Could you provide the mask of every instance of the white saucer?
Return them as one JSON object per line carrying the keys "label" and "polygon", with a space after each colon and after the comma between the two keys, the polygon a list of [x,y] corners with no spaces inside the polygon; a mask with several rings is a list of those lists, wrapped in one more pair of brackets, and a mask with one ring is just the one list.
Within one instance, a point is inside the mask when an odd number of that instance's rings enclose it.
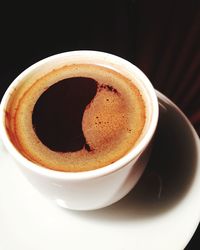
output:
{"label": "white saucer", "polygon": [[37,250],[41,249],[56,250],[78,250],[82,249],[93,250],[162,250],[183,250],[191,238],[197,227],[200,220],[200,180],[199,139],[190,124],[172,102],[158,92],[160,107],[160,117],[151,159],[142,177],[136,186],[124,199],[109,207],[94,211],[78,212],[62,209],[53,204],[34,189],[21,173],[1,144],[0,147],[0,250]]}

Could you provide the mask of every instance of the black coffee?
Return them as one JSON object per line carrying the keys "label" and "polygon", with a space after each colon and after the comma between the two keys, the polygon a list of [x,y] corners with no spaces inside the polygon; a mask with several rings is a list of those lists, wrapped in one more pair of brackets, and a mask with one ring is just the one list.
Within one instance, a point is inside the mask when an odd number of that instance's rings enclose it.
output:
{"label": "black coffee", "polygon": [[16,147],[26,158],[44,167],[59,171],[63,171],[76,172],[97,169],[108,165],[118,160],[130,151],[137,143],[142,133],[146,118],[146,110],[142,95],[133,82],[119,73],[109,68],[97,65],[85,64],[72,64],[53,70],[41,77],[28,79],[19,86],[13,93],[8,104],[6,115],[6,120],[7,130],[11,140]]}

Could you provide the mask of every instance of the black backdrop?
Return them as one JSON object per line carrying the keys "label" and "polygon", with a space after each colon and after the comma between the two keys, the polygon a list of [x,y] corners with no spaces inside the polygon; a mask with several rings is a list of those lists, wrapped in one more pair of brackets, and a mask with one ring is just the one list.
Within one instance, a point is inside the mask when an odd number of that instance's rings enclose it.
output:
{"label": "black backdrop", "polygon": [[[155,87],[174,101],[186,114],[200,136],[200,1],[173,0],[155,0],[87,1],[66,1],[63,5],[61,1],[46,2],[27,1],[22,4],[8,2],[0,4],[0,99],[8,86],[14,78],[26,68],[37,61],[53,54],[71,50],[84,49],[90,49],[108,52],[118,55],[132,62],[142,69],[150,79]],[[200,249],[194,245],[200,243],[200,229],[198,229],[187,249]]]}

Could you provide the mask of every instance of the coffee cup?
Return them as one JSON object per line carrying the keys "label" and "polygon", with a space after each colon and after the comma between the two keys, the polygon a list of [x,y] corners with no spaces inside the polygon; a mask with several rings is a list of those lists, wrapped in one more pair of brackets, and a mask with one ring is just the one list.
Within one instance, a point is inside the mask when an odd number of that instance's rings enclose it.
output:
{"label": "coffee cup", "polygon": [[0,108],[0,136],[6,148],[16,161],[19,168],[29,181],[44,195],[62,207],[77,210],[87,210],[98,209],[113,204],[122,198],[134,187],[141,176],[147,164],[151,149],[152,139],[155,132],[158,120],[158,101],[154,88],[143,72],[130,62],[117,56],[103,52],[95,51],[71,51],[51,56],[40,61],[31,66],[19,75],[8,88],[3,97]]}

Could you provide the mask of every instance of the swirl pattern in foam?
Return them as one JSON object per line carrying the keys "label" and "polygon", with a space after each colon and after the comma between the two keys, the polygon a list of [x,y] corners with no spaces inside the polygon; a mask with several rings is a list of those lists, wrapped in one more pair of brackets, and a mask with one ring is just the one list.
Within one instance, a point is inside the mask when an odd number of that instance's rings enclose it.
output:
{"label": "swirl pattern in foam", "polygon": [[[24,85],[20,90],[14,92],[7,109],[7,129],[12,141],[19,150],[30,160],[39,164],[44,167],[60,171],[74,172],[91,170],[103,167],[116,161],[130,151],[137,143],[144,127],[146,116],[146,111],[144,101],[140,92],[131,80],[130,80],[114,70],[97,65],[85,64],[72,64],[52,71],[39,79],[29,86]],[[53,138],[62,137],[62,150],[58,148],[56,140],[51,142],[52,147],[44,140],[38,131],[40,118],[33,120],[35,110],[38,103],[46,92],[50,99],[51,106],[47,106],[46,113],[49,119],[44,119],[43,125],[44,131],[49,131],[49,137]],[[58,101],[61,98],[48,94],[53,86],[59,87],[64,81],[67,87],[64,94],[65,86],[61,92],[64,95],[61,116],[65,122],[61,129],[59,126],[57,116],[59,110],[55,108]],[[82,84],[76,85],[71,83],[71,91],[69,94],[69,82],[73,79],[83,79]],[[91,81],[93,92],[88,100],[82,97],[88,94],[89,89],[83,86],[90,86],[88,81]],[[80,136],[82,141],[78,147],[74,146],[73,151],[69,145],[71,139],[79,142]],[[74,127],[79,126],[79,130],[69,131]],[[39,117],[43,117],[43,113],[39,113]],[[76,113],[72,108],[76,106]],[[73,119],[77,123],[72,125]],[[69,127],[67,121],[72,123]],[[81,100],[85,100],[83,106]],[[79,111],[80,108],[80,115],[76,116]],[[69,130],[65,133],[65,128]],[[40,109],[44,110],[43,105]]]}

